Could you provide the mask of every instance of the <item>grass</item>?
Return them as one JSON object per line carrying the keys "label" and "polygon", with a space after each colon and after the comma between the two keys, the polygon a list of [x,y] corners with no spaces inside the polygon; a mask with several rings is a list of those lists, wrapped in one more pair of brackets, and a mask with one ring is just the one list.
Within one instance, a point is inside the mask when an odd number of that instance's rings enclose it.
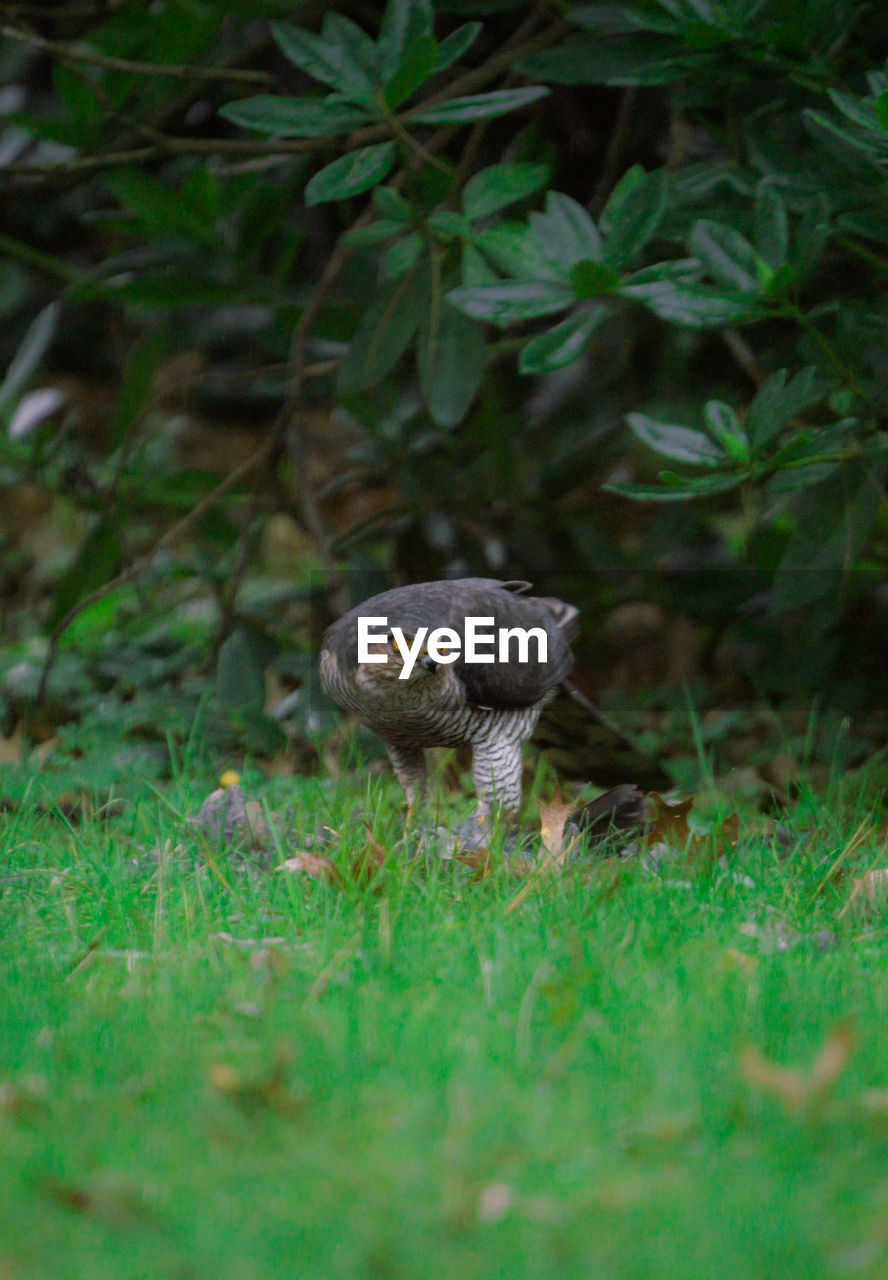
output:
{"label": "grass", "polygon": [[[0,881],[0,1278],[143,1280],[148,1276],[242,1280],[282,1277],[360,1278],[607,1277],[670,1280],[884,1276],[888,1267],[888,1112],[869,1091],[888,1087],[888,917],[839,914],[851,888],[826,876],[864,816],[803,803],[786,821],[796,835],[780,853],[760,834],[740,839],[731,874],[715,866],[689,877],[679,866],[651,876],[637,863],[604,862],[545,880],[509,912],[519,886],[501,870],[477,884],[465,868],[425,867],[393,852],[372,883],[336,887],[300,876],[245,869],[180,822],[202,799],[180,779],[166,796],[132,805],[121,816],[74,825],[23,806],[0,817],[4,855]],[[299,829],[346,823],[337,859],[346,868],[367,834],[347,817],[360,800],[387,847],[400,828],[400,797],[387,779],[375,779],[360,796],[345,783],[267,784],[292,800]],[[791,1089],[749,1078],[742,1065],[745,1046],[804,1073],[845,1018],[853,1019],[856,1047],[830,1083],[793,1111]],[[881,858],[874,828],[867,828],[844,860],[856,875]],[[835,946],[820,952],[811,939],[823,927],[836,932]],[[777,920],[793,945],[775,950]]]}

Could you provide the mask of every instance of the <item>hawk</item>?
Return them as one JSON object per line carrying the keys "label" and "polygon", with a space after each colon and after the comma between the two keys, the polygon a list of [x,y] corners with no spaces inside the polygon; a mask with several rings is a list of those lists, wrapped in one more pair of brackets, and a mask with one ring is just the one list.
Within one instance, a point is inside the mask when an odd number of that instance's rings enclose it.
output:
{"label": "hawk", "polygon": [[[483,578],[468,578],[421,583],[382,592],[348,612],[326,630],[320,661],[321,686],[338,705],[351,712],[381,738],[407,796],[410,812],[424,796],[427,747],[470,745],[473,757],[473,778],[479,801],[479,818],[499,805],[507,814],[516,814],[521,801],[522,743],[532,734],[544,705],[574,666],[569,643],[579,611],[560,600],[529,596],[530,584]],[[491,620],[497,638],[504,629],[541,629],[546,638],[545,661],[533,632],[524,653],[519,652],[517,639],[509,639],[504,649],[494,645],[491,661],[466,662],[466,634],[468,618]],[[459,640],[455,661],[438,661],[427,651],[411,666],[402,641],[412,648],[419,629],[450,628]],[[387,619],[376,662],[359,662],[359,618]],[[409,676],[400,677],[408,665]]]}

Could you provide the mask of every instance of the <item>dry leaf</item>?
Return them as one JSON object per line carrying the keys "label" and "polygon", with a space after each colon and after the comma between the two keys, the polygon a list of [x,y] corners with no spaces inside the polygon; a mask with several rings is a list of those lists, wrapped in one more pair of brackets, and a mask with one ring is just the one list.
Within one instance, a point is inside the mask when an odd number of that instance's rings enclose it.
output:
{"label": "dry leaf", "polygon": [[508,1213],[513,1201],[513,1193],[511,1187],[503,1183],[494,1183],[483,1188],[479,1197],[477,1212],[478,1221],[486,1223],[494,1223],[502,1220]]}
{"label": "dry leaf", "polygon": [[301,1113],[305,1105],[305,1098],[295,1093],[287,1082],[293,1055],[287,1046],[282,1045],[277,1048],[274,1061],[269,1071],[262,1076],[254,1078],[244,1078],[239,1071],[226,1064],[214,1064],[210,1070],[210,1081],[218,1091],[248,1112],[269,1108],[292,1118]]}
{"label": "dry leaf", "polygon": [[547,853],[545,861],[561,867],[570,849],[570,842],[565,846],[565,824],[576,807],[576,800],[566,800],[562,795],[556,783],[555,795],[550,803],[539,801],[537,806],[540,815],[542,844]]}
{"label": "dry leaf", "polygon": [[364,847],[353,859],[350,870],[352,879],[360,885],[367,886],[372,882],[377,873],[384,865],[386,861],[386,850],[368,829],[368,836]]}
{"label": "dry leaf", "polygon": [[694,797],[670,805],[658,792],[652,792],[644,799],[649,826],[645,841],[646,848],[650,850],[661,844],[684,854],[686,865],[702,867],[719,859],[727,848],[733,848],[739,837],[739,818],[737,814],[731,814],[707,834],[695,833],[688,823],[688,816],[693,806]]}
{"label": "dry leaf", "polygon": [[472,883],[477,883],[487,878],[491,871],[491,857],[490,850],[483,846],[478,846],[477,848],[461,852],[455,852],[452,856],[452,860],[473,869]]}
{"label": "dry leaf", "polygon": [[838,1024],[829,1035],[810,1069],[785,1068],[764,1057],[754,1046],[748,1046],[742,1053],[740,1062],[741,1072],[746,1082],[777,1098],[788,1113],[795,1114],[807,1106],[822,1099],[843,1071],[855,1047],[855,1039],[850,1022],[846,1020]]}
{"label": "dry leaf", "polygon": [[275,870],[304,874],[331,884],[342,884],[342,877],[337,867],[328,858],[306,851],[298,851],[277,866]]}
{"label": "dry leaf", "polygon": [[880,913],[888,901],[888,868],[876,868],[870,870],[863,876],[854,880],[851,894],[838,916],[840,920],[852,906],[857,914],[862,916]]}

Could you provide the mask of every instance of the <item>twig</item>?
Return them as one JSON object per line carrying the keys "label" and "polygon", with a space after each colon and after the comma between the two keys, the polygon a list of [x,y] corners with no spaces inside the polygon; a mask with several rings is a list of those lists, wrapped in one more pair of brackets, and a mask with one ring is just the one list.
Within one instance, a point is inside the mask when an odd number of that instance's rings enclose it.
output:
{"label": "twig", "polygon": [[265,72],[224,68],[208,68],[188,65],[152,63],[109,56],[88,51],[62,41],[56,41],[4,23],[0,25],[0,36],[22,43],[67,61],[83,63],[111,71],[150,75],[157,75],[184,80],[229,81],[266,87],[274,85],[274,77]]}

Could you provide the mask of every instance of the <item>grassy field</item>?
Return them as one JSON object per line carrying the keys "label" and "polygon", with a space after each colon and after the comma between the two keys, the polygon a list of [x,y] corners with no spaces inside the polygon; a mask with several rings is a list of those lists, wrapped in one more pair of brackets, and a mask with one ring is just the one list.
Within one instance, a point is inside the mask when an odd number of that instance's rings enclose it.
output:
{"label": "grassy field", "polygon": [[788,815],[779,847],[754,830],[741,834],[730,870],[715,864],[691,875],[677,862],[652,875],[638,862],[601,861],[542,878],[512,907],[522,884],[501,868],[478,883],[466,867],[433,866],[394,851],[401,799],[388,779],[375,779],[361,796],[342,783],[266,783],[270,803],[289,797],[298,829],[343,828],[332,855],[345,871],[366,842],[366,827],[348,817],[361,802],[390,857],[370,881],[332,885],[306,876],[244,867],[183,822],[203,797],[181,785],[106,820],[73,823],[19,806],[0,816],[3,856],[0,878],[0,1277],[4,1280],[320,1277],[474,1280],[486,1276],[753,1280],[888,1275],[888,1092],[888,914],[844,911],[854,881],[827,875],[840,856],[853,875],[885,862],[874,822],[810,801]]}

